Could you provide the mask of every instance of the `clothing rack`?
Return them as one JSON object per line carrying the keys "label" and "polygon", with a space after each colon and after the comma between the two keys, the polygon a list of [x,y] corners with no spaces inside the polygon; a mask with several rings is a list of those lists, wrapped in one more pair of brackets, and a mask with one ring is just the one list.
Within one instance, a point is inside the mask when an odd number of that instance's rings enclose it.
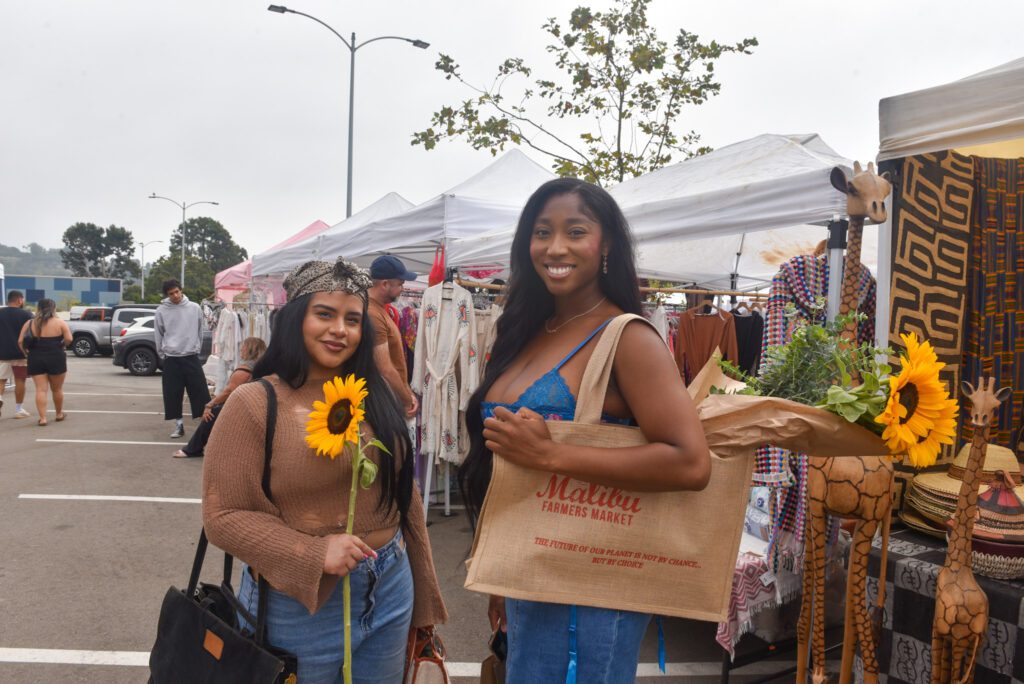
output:
{"label": "clothing rack", "polygon": [[[752,299],[768,299],[769,293],[732,290],[714,290],[695,288],[677,288],[673,287],[663,288],[639,287],[641,293],[688,294],[696,294],[712,296],[731,296],[744,297]],[[505,286],[462,279],[455,280],[460,286],[499,291],[505,289]]]}

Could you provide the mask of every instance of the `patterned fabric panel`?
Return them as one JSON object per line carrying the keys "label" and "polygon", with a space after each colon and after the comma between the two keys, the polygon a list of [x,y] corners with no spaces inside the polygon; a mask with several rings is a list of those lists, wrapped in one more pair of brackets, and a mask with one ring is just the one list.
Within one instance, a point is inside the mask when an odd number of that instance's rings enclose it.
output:
{"label": "patterned fabric panel", "polygon": [[[973,158],[976,177],[972,238],[970,251],[968,291],[969,303],[964,336],[963,363],[963,379],[976,384],[981,376],[995,376],[1000,387],[1013,387],[1012,399],[1002,403],[989,441],[1009,448],[1015,447],[1012,436],[1021,425],[1024,396],[1024,240],[1020,236],[1021,211],[1024,207],[1024,159],[1012,160]],[[960,434],[962,440],[970,440],[973,434],[969,413],[961,411]]]}
{"label": "patterned fabric panel", "polygon": [[[930,680],[931,630],[935,607],[935,587],[937,575],[945,560],[946,545],[941,541],[910,530],[892,532],[889,545],[885,605],[882,628],[878,647],[881,681],[890,684],[916,684]],[[975,575],[977,581],[988,597],[990,610],[987,638],[978,656],[974,682],[978,684],[1017,684],[1024,679],[1024,647],[1024,585],[1019,581],[1003,581]],[[876,536],[868,564],[867,600],[873,607],[877,599],[881,538]],[[863,672],[859,655],[855,662],[855,674]]]}
{"label": "patterned fabric panel", "polygon": [[[967,308],[967,263],[974,193],[974,173],[971,158],[950,151],[906,158],[899,174],[898,191],[894,199],[893,222],[893,256],[888,344],[898,351],[903,345],[899,333],[914,332],[931,342],[940,360],[947,364],[941,375],[951,391],[957,391],[961,378],[962,330]],[[901,505],[905,491],[915,471],[909,466],[896,463],[896,505]],[[945,470],[955,454],[955,449],[946,447],[932,470]]]}

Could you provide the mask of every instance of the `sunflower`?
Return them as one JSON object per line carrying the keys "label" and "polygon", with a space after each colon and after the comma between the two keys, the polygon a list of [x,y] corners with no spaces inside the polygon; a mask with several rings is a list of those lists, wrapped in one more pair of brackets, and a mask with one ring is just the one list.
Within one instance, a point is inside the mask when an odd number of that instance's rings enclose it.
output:
{"label": "sunflower", "polygon": [[900,373],[889,378],[889,398],[884,411],[874,420],[885,426],[882,436],[893,455],[905,454],[913,466],[918,468],[934,464],[942,445],[954,443],[958,403],[949,394],[939,377],[939,371],[946,365],[940,361],[928,341],[918,342],[915,334],[901,334],[907,352],[901,356],[902,366]]}
{"label": "sunflower", "polygon": [[323,385],[324,401],[315,401],[313,405],[314,410],[308,415],[306,443],[320,455],[328,455],[333,459],[343,452],[347,442],[356,444],[359,438],[359,427],[365,416],[363,401],[368,396],[365,379],[350,375],[343,380],[337,376]]}

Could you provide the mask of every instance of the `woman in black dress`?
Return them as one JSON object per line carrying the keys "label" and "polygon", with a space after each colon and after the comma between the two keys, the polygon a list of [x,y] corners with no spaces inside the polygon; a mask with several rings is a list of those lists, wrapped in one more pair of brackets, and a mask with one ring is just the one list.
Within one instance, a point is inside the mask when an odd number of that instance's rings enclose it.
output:
{"label": "woman in black dress", "polygon": [[68,324],[56,316],[56,306],[53,300],[43,298],[38,303],[36,316],[24,325],[19,336],[19,345],[27,357],[28,373],[35,385],[35,400],[40,426],[47,425],[46,412],[47,396],[52,390],[57,422],[63,421],[66,416],[63,410],[63,386],[67,369],[65,349],[73,340]]}

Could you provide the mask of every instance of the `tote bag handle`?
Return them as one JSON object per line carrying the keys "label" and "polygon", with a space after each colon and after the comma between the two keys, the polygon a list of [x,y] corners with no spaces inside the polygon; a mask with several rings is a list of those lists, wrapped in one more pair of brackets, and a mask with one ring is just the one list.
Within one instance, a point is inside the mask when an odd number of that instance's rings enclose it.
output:
{"label": "tote bag handle", "polygon": [[601,335],[585,370],[581,383],[578,396],[574,422],[595,425],[600,424],[602,411],[610,379],[616,351],[621,335],[627,324],[634,320],[647,321],[641,316],[634,314],[623,314],[614,318]]}
{"label": "tote bag handle", "polygon": [[[269,584],[261,574],[258,581],[258,612],[254,623],[250,614],[237,601],[230,601],[236,598],[231,590],[231,577],[233,569],[233,556],[225,551],[222,585],[225,589],[225,594],[228,599],[255,627],[255,644],[264,646],[266,631],[266,610],[269,591]],[[276,428],[277,408],[276,394],[270,382],[262,378],[257,381],[263,385],[267,395],[267,409],[264,451],[264,461],[261,485],[266,498],[272,501],[270,489],[270,472],[273,442]],[[195,595],[208,544],[208,537],[202,528],[187,589],[186,596],[191,597]]]}

